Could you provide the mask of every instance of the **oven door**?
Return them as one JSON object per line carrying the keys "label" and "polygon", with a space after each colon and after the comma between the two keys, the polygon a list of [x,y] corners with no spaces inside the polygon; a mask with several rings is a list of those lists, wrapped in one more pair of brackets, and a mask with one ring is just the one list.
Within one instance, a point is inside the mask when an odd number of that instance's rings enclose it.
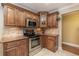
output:
{"label": "oven door", "polygon": [[35,48],[35,47],[40,45],[40,41],[39,38],[35,38],[31,39],[31,48]]}
{"label": "oven door", "polygon": [[30,52],[35,50],[39,48],[40,46],[40,38],[30,38],[29,41],[29,50]]}

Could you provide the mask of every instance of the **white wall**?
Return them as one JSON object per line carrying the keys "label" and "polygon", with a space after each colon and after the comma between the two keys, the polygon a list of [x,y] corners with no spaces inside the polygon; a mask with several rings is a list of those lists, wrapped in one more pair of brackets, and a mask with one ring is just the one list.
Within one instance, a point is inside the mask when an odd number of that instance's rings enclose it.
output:
{"label": "white wall", "polygon": [[[1,5],[1,2],[0,4],[0,41],[2,39],[3,29],[3,22],[4,24],[3,20],[4,21],[3,13],[3,9]],[[1,42],[0,45],[0,55],[3,55],[3,48]]]}
{"label": "white wall", "polygon": [[60,19],[58,22],[58,29],[59,33],[58,40],[58,50],[62,50],[62,19],[61,14],[59,15]]}
{"label": "white wall", "polygon": [[1,2],[0,4],[0,41],[2,39],[3,29],[4,24],[3,26],[4,21],[3,23],[4,19],[3,12],[3,7],[1,6]]}
{"label": "white wall", "polygon": [[3,9],[1,5],[1,2],[0,4],[0,39],[1,41],[3,30],[3,22],[4,24],[3,19],[4,21],[3,13]]}

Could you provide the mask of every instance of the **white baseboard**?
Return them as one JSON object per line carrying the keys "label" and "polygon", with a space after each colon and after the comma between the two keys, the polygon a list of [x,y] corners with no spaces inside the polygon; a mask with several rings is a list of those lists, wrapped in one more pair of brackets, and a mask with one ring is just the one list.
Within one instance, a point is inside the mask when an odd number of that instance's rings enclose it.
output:
{"label": "white baseboard", "polygon": [[73,47],[79,48],[79,45],[70,43],[64,42],[62,43]]}

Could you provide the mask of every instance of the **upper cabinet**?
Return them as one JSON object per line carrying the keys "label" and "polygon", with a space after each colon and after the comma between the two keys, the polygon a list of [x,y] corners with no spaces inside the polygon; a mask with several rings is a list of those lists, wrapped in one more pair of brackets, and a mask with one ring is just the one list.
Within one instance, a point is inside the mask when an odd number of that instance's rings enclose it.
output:
{"label": "upper cabinet", "polygon": [[15,8],[8,6],[4,6],[5,19],[4,22],[5,25],[10,25],[14,26],[15,24]]}
{"label": "upper cabinet", "polygon": [[[4,24],[8,26],[14,26],[25,27],[25,25],[27,22],[26,23],[27,19],[27,18],[31,18],[31,19],[36,21],[37,25],[37,27],[48,28],[46,27],[52,28],[53,27],[57,27],[58,25],[57,18],[58,20],[58,12],[53,12],[55,13],[48,14],[48,12],[40,12],[37,14],[25,9],[19,7],[11,4],[6,3],[2,5],[4,6],[4,11],[5,17]],[[38,14],[39,14],[39,15],[38,16]]]}
{"label": "upper cabinet", "polygon": [[25,18],[37,19],[38,21],[39,17],[37,14],[31,12],[25,11]]}
{"label": "upper cabinet", "polygon": [[47,27],[47,12],[40,12],[40,27]]}
{"label": "upper cabinet", "polygon": [[53,13],[48,15],[48,27],[57,27],[58,25],[57,18],[58,20],[58,12]]}
{"label": "upper cabinet", "polygon": [[24,27],[25,26],[25,22],[24,11],[19,9],[19,8],[14,7],[16,6],[10,5],[4,5],[4,9],[5,19],[4,20],[5,26],[17,26]]}
{"label": "upper cabinet", "polygon": [[[25,27],[25,22],[26,24],[25,20],[28,18],[35,19],[36,21],[37,22],[38,22],[39,18],[40,17],[36,14],[32,12],[27,10],[14,5],[8,3],[4,3],[6,4],[3,4],[4,9],[5,19],[4,21],[5,25],[10,26],[14,26]],[[39,23],[37,23],[37,24],[38,24]]]}
{"label": "upper cabinet", "polygon": [[37,24],[36,28],[37,27],[39,27],[39,15],[33,14],[32,15],[33,20],[35,20]]}
{"label": "upper cabinet", "polygon": [[38,20],[39,20],[39,16],[35,14],[32,14],[32,18]]}
{"label": "upper cabinet", "polygon": [[39,13],[40,15],[40,27],[44,27],[45,28],[46,27],[53,28],[58,26],[58,20],[57,22],[58,16],[58,12],[51,13],[49,14],[46,12],[41,12]]}
{"label": "upper cabinet", "polygon": [[[39,27],[39,15],[31,12],[25,11],[25,17],[26,21],[27,21],[28,18],[32,19],[30,20],[35,20],[37,24],[36,27]],[[27,23],[27,22],[26,22],[26,23]]]}
{"label": "upper cabinet", "polygon": [[24,15],[25,17],[24,10],[22,10],[16,9],[16,13],[15,18],[16,22],[15,22],[17,27],[18,26],[24,27],[25,25],[25,19]]}
{"label": "upper cabinet", "polygon": [[27,11],[25,11],[25,17],[28,18],[32,18],[32,13]]}

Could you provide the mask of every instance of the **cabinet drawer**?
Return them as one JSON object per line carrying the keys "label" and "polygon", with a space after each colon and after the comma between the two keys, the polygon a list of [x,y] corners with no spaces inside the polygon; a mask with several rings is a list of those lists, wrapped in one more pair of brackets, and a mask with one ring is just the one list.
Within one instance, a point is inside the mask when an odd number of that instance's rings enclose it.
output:
{"label": "cabinet drawer", "polygon": [[7,49],[17,46],[16,43],[16,41],[12,41],[14,42],[8,42],[4,43],[5,50],[6,49]]}
{"label": "cabinet drawer", "polygon": [[21,45],[26,44],[26,40],[24,39],[20,39],[22,40],[17,41],[17,46]]}

